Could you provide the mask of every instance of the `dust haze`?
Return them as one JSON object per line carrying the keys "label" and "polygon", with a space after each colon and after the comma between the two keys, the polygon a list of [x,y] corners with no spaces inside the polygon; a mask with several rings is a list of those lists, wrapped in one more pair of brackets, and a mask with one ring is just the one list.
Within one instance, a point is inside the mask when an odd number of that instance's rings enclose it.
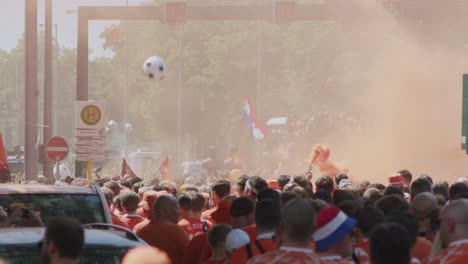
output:
{"label": "dust haze", "polygon": [[[352,91],[357,87],[349,87],[348,99],[357,105],[362,105],[365,110],[363,114],[370,122],[364,130],[348,131],[343,138],[334,138],[330,135],[329,141],[332,146],[332,157],[348,168],[355,179],[365,179],[385,181],[390,174],[398,170],[408,168],[415,176],[425,172],[438,180],[453,181],[455,177],[464,175],[467,170],[467,155],[460,149],[461,139],[461,87],[462,73],[467,71],[466,52],[452,51],[445,39],[440,41],[443,45],[428,42],[423,36],[412,33],[410,28],[387,12],[383,11],[381,5],[374,1],[353,1],[365,16],[357,18],[360,22],[350,29],[355,36],[353,45],[346,47],[365,54],[365,58],[342,75],[356,75],[367,84],[362,95]],[[437,35],[430,27],[432,23],[426,20],[416,22],[421,31]],[[454,19],[454,13],[439,13],[442,17]],[[448,43],[462,45],[464,43]]]}

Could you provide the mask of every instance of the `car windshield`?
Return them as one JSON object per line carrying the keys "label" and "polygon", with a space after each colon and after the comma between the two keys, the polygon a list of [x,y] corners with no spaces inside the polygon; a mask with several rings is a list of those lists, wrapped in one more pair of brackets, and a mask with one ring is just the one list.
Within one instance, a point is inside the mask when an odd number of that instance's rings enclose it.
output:
{"label": "car windshield", "polygon": [[0,223],[0,227],[27,227],[42,226],[50,217],[63,216],[73,217],[79,220],[82,224],[93,223],[102,223],[106,222],[103,208],[98,195],[92,194],[10,194],[6,195],[0,195],[0,205],[8,216],[8,220],[3,219]]}
{"label": "car windshield", "polygon": [[[118,248],[91,248],[85,249],[80,259],[79,264],[114,264],[121,263],[123,257],[130,248],[124,247],[120,247]],[[30,247],[26,248],[13,248],[9,247],[0,249],[0,258],[7,260],[11,264],[22,264],[41,263],[41,258],[39,249],[32,251]]]}

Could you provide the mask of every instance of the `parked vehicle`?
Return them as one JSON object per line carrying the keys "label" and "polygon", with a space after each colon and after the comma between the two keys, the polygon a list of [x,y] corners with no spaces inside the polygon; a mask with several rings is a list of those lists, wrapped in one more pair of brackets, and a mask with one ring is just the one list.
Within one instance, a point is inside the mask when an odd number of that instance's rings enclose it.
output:
{"label": "parked vehicle", "polygon": [[[133,232],[125,228],[112,225],[102,224],[91,224],[84,225],[85,231],[85,236],[84,249],[79,263],[84,264],[114,264],[121,263],[124,255],[131,249],[138,246],[147,246],[147,244],[136,236]],[[16,228],[0,229],[0,258],[7,260],[11,264],[22,264],[41,263],[40,252],[38,246],[43,237],[45,231],[45,227],[35,227],[33,228]],[[112,230],[107,228],[112,227]]]}
{"label": "parked vehicle", "polygon": [[111,223],[111,216],[105,198],[97,186],[84,187],[74,186],[29,185],[13,184],[0,184],[0,215],[7,215],[8,219],[1,218],[0,227],[24,227],[39,226],[47,221],[50,217],[61,216],[73,217],[79,220],[82,224],[97,223]]}

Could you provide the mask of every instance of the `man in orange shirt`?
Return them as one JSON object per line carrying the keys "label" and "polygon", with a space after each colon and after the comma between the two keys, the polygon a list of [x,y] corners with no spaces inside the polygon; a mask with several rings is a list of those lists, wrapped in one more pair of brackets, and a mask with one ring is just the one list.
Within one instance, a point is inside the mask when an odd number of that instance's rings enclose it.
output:
{"label": "man in orange shirt", "polygon": [[440,215],[440,239],[442,243],[442,247],[446,249],[433,256],[432,256],[426,260],[425,264],[437,264],[441,263],[454,264],[460,264],[467,263],[468,255],[468,199],[460,199],[451,202],[442,209]]}
{"label": "man in orange shirt", "polygon": [[369,206],[365,206],[358,210],[357,215],[357,232],[362,239],[359,243],[354,246],[354,254],[358,260],[360,264],[370,264],[370,243],[369,239],[372,229],[379,223],[384,222],[384,216],[382,212],[378,209],[374,207]]}
{"label": "man in orange shirt", "polygon": [[140,201],[138,196],[136,193],[132,192],[127,192],[120,195],[121,197],[122,206],[125,213],[121,218],[121,220],[125,226],[131,230],[133,230],[134,226],[143,221],[143,218],[137,214],[136,213],[137,208],[138,210],[138,205]]}
{"label": "man in orange shirt", "polygon": [[[195,192],[191,192],[186,194],[190,201],[190,209],[186,210],[186,214],[184,218],[179,221],[178,225],[183,227],[187,233],[191,241],[196,235],[207,232],[210,226],[208,222],[204,220],[202,222],[201,217],[202,211],[204,207],[205,199],[203,195],[199,193]],[[180,205],[180,198],[179,203]]]}
{"label": "man in orange shirt", "polygon": [[188,236],[184,229],[177,225],[179,214],[179,208],[177,199],[170,195],[163,195],[158,198],[154,204],[154,218],[145,226],[136,232],[138,236],[150,245],[158,248],[166,252],[170,258],[173,264],[182,263],[182,257],[185,249],[189,242]]}
{"label": "man in orange shirt", "polygon": [[213,223],[214,223],[212,216],[212,215],[218,208],[218,206],[222,199],[230,195],[230,190],[231,190],[229,181],[223,180],[219,180],[213,185],[212,190],[212,199],[214,207],[206,211],[202,214],[202,219],[207,220]]}
{"label": "man in orange shirt", "polygon": [[251,240],[251,243],[234,251],[230,259],[230,264],[241,264],[245,263],[254,256],[277,250],[277,245],[275,239],[275,234],[280,222],[280,212],[279,201],[276,201],[267,199],[257,203],[255,210],[255,220],[257,228],[259,234],[255,241]]}
{"label": "man in orange shirt", "polygon": [[284,264],[301,263],[318,264],[322,263],[320,259],[310,248],[311,238],[315,228],[315,211],[312,205],[307,201],[303,199],[295,199],[286,204],[282,213],[281,224],[280,228],[279,239],[282,243],[281,247],[277,250],[266,253],[252,258],[246,263],[253,264],[262,264],[266,263],[271,264]]}
{"label": "man in orange shirt", "polygon": [[113,205],[114,194],[112,190],[106,187],[101,187],[101,190],[105,198],[110,211],[112,224],[121,226],[125,226],[125,225],[115,213],[114,215],[112,203]]}

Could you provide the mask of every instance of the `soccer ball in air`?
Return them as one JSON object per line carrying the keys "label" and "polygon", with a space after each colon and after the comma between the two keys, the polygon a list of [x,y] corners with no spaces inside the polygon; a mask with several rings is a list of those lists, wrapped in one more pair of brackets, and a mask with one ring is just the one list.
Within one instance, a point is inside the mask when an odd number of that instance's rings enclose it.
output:
{"label": "soccer ball in air", "polygon": [[165,60],[160,57],[156,56],[152,56],[147,59],[144,63],[143,68],[144,73],[149,79],[162,80],[164,76],[165,70]]}

